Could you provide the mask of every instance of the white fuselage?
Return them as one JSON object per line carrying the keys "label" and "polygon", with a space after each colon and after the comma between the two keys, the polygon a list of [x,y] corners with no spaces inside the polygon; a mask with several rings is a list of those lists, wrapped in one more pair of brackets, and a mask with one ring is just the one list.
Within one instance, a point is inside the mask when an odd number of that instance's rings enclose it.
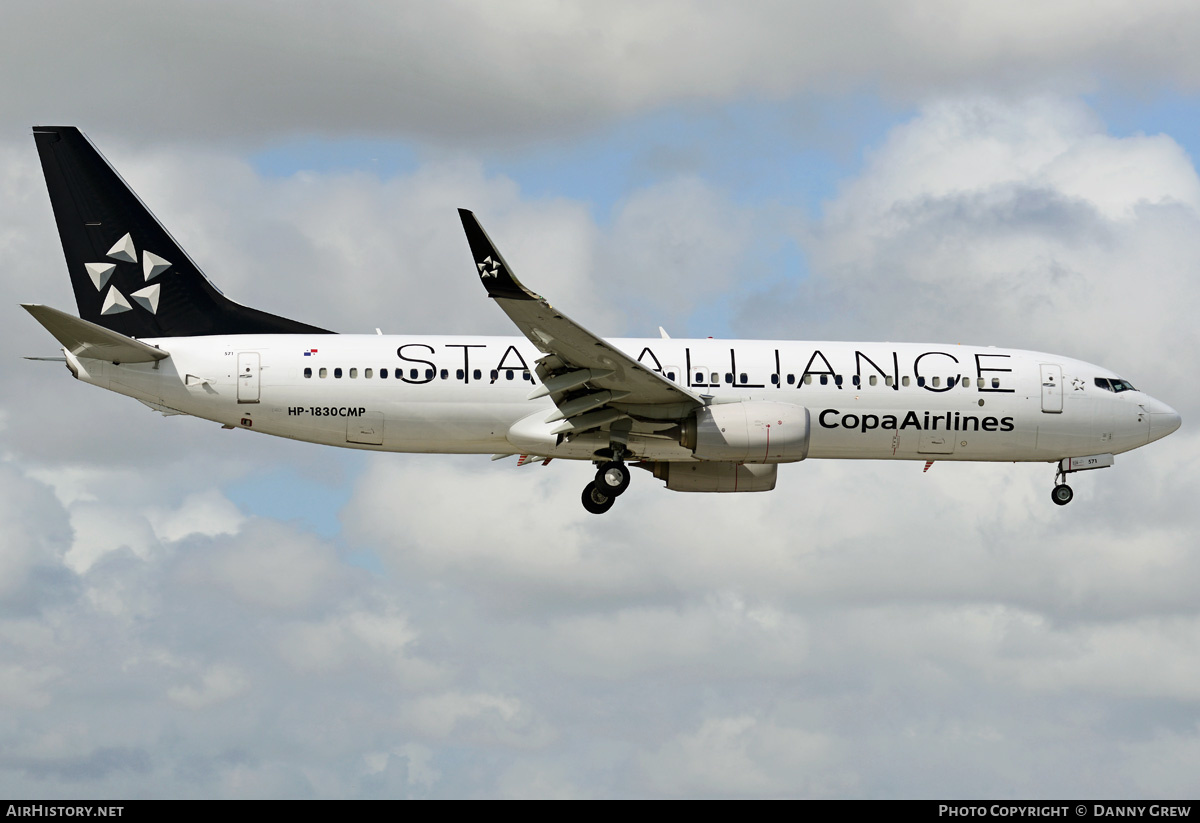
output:
{"label": "white fuselage", "polygon": [[[1173,431],[1179,419],[1169,407],[1134,389],[1116,393],[1097,385],[1096,378],[1117,378],[1111,371],[1077,360],[1034,352],[986,347],[877,343],[656,339],[618,339],[610,342],[640,362],[715,404],[745,400],[767,400],[807,407],[812,422],[808,458],[1041,461],[1134,449]],[[69,358],[80,379],[160,407],[233,426],[314,443],[385,451],[439,453],[520,453],[590,460],[602,434],[563,440],[550,434],[544,419],[555,410],[549,398],[525,399],[535,387],[534,365],[540,354],[525,338],[430,336],[302,335],[249,335],[148,340],[171,354],[159,363],[119,364]],[[634,456],[655,460],[694,460],[692,453],[669,436],[635,437],[628,444]]]}

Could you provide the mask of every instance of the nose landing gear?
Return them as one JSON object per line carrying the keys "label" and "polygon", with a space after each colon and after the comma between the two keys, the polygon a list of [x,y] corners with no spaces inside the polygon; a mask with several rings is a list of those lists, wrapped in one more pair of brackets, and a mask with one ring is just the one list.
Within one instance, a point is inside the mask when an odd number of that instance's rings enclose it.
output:
{"label": "nose landing gear", "polygon": [[584,507],[589,513],[600,514],[608,511],[615,503],[615,499],[627,489],[630,483],[630,471],[618,454],[617,459],[600,464],[594,480],[585,487],[582,497]]}
{"label": "nose landing gear", "polygon": [[1068,473],[1111,467],[1114,463],[1114,456],[1110,453],[1079,457],[1065,458],[1058,462],[1055,477],[1055,485],[1051,493],[1052,500],[1056,505],[1063,506],[1072,501],[1074,494],[1070,486],[1066,485],[1065,478]]}
{"label": "nose landing gear", "polygon": [[1054,503],[1059,506],[1063,506],[1069,503],[1073,498],[1074,494],[1072,488],[1065,483],[1066,470],[1060,461],[1056,471],[1055,480],[1055,484],[1052,490],[1051,498]]}

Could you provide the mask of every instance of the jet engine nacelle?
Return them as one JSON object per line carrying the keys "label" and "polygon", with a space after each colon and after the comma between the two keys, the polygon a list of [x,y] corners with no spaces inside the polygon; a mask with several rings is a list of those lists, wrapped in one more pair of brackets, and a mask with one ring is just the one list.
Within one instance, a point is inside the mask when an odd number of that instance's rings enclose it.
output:
{"label": "jet engine nacelle", "polygon": [[766,401],[744,401],[706,406],[683,424],[680,443],[693,451],[696,458],[707,461],[730,461],[744,463],[773,463],[799,461],[806,458],[809,446],[810,418],[808,408],[794,404]]}

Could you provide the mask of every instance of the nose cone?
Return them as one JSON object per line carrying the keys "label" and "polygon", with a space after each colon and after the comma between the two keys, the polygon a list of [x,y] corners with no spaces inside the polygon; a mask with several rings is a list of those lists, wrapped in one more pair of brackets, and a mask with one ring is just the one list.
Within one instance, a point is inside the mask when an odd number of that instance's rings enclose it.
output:
{"label": "nose cone", "polygon": [[1159,401],[1154,401],[1150,408],[1150,423],[1149,442],[1163,438],[1177,430],[1181,425],[1181,417],[1174,409]]}

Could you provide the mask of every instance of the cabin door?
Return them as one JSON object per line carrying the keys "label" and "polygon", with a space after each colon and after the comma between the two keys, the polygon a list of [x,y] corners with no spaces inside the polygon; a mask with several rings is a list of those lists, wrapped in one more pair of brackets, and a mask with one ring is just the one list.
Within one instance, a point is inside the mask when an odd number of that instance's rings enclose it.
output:
{"label": "cabin door", "polygon": [[237,357],[237,399],[239,403],[260,403],[260,354],[256,352],[240,352]]}
{"label": "cabin door", "polygon": [[1063,409],[1062,388],[1062,377],[1061,368],[1057,365],[1041,364],[1041,383],[1042,411],[1046,413],[1061,413]]}

